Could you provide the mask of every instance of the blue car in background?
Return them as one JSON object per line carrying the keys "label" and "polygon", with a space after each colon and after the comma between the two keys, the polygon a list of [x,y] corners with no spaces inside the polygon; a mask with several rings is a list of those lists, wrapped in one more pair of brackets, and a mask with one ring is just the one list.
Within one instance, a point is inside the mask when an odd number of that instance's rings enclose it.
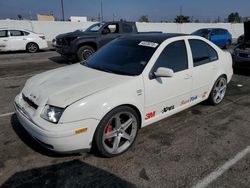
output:
{"label": "blue car in background", "polygon": [[228,30],[221,28],[203,28],[205,29],[200,29],[192,33],[192,35],[197,35],[206,38],[221,48],[229,48],[231,46],[232,42],[232,36],[229,32]]}

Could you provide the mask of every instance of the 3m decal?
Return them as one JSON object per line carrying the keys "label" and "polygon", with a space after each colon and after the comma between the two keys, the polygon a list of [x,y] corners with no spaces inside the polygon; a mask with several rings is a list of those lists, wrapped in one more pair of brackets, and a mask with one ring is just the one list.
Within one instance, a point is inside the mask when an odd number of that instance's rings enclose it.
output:
{"label": "3m decal", "polygon": [[142,41],[137,45],[142,46],[154,48],[155,48],[160,44],[156,43],[147,41]]}
{"label": "3m decal", "polygon": [[151,112],[150,112],[146,114],[145,119],[146,120],[150,119],[154,117],[155,117],[155,111]]}
{"label": "3m decal", "polygon": [[173,104],[172,106],[163,108],[162,113],[165,113],[174,109],[175,109],[175,106]]}
{"label": "3m decal", "polygon": [[208,93],[207,91],[203,93],[202,98],[206,98]]}

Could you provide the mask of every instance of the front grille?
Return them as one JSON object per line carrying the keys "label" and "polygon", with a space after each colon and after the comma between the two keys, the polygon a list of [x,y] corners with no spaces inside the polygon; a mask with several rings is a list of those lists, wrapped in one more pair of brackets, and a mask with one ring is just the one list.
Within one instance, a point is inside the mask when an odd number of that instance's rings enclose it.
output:
{"label": "front grille", "polygon": [[65,41],[61,38],[60,39],[56,39],[56,44],[59,45],[65,45]]}
{"label": "front grille", "polygon": [[35,109],[39,108],[38,107],[38,105],[37,105],[27,97],[23,94],[22,93],[22,97],[25,102],[29,104],[29,106],[30,106]]}
{"label": "front grille", "polygon": [[249,58],[249,56],[250,54],[243,53],[239,53],[239,56],[245,58]]}

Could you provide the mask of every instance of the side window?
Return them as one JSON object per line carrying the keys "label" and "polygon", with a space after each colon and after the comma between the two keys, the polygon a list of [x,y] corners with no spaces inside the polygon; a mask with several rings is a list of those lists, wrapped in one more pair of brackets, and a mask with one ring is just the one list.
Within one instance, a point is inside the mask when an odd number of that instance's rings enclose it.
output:
{"label": "side window", "polygon": [[188,63],[187,52],[185,44],[186,43],[182,40],[174,42],[173,42],[168,45],[162,52],[157,60],[153,69],[155,72],[158,67],[164,67],[172,69],[173,69],[174,72],[184,71],[182,70],[188,69]]}
{"label": "side window", "polygon": [[1,30],[0,33],[0,38],[7,37],[8,37],[7,32],[7,30]]}
{"label": "side window", "polygon": [[119,33],[119,26],[116,24],[111,24],[107,26],[104,28],[107,29],[111,32],[109,33]]}
{"label": "side window", "polygon": [[127,24],[123,24],[123,32],[126,33],[132,33],[133,31],[133,27],[131,25]]}
{"label": "side window", "polygon": [[190,39],[189,42],[191,48],[193,59],[194,67],[218,60],[218,55],[217,53],[210,45],[203,41],[195,39]]}
{"label": "side window", "polygon": [[22,31],[16,30],[10,30],[10,36],[24,36],[24,33]]}
{"label": "side window", "polygon": [[220,35],[221,33],[219,29],[213,29],[212,32],[214,35]]}

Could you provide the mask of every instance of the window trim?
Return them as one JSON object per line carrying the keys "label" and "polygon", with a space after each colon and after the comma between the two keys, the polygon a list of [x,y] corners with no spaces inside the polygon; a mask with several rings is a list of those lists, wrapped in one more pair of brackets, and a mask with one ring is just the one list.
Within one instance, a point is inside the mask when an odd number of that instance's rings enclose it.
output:
{"label": "window trim", "polygon": [[[206,42],[200,39],[196,39],[190,38],[189,40],[188,38],[188,43],[190,47],[192,58],[192,64],[193,68],[198,67],[202,65],[203,65],[207,64],[212,63],[219,60],[219,56],[218,53],[215,48]],[[192,48],[190,42],[191,40],[200,41],[204,43],[213,50],[216,54],[217,58],[215,59],[210,58],[210,57],[209,55],[209,62],[201,64],[195,66],[193,53]],[[208,47],[207,50],[206,50],[208,54],[208,56],[209,54],[210,56],[209,52]]]}

